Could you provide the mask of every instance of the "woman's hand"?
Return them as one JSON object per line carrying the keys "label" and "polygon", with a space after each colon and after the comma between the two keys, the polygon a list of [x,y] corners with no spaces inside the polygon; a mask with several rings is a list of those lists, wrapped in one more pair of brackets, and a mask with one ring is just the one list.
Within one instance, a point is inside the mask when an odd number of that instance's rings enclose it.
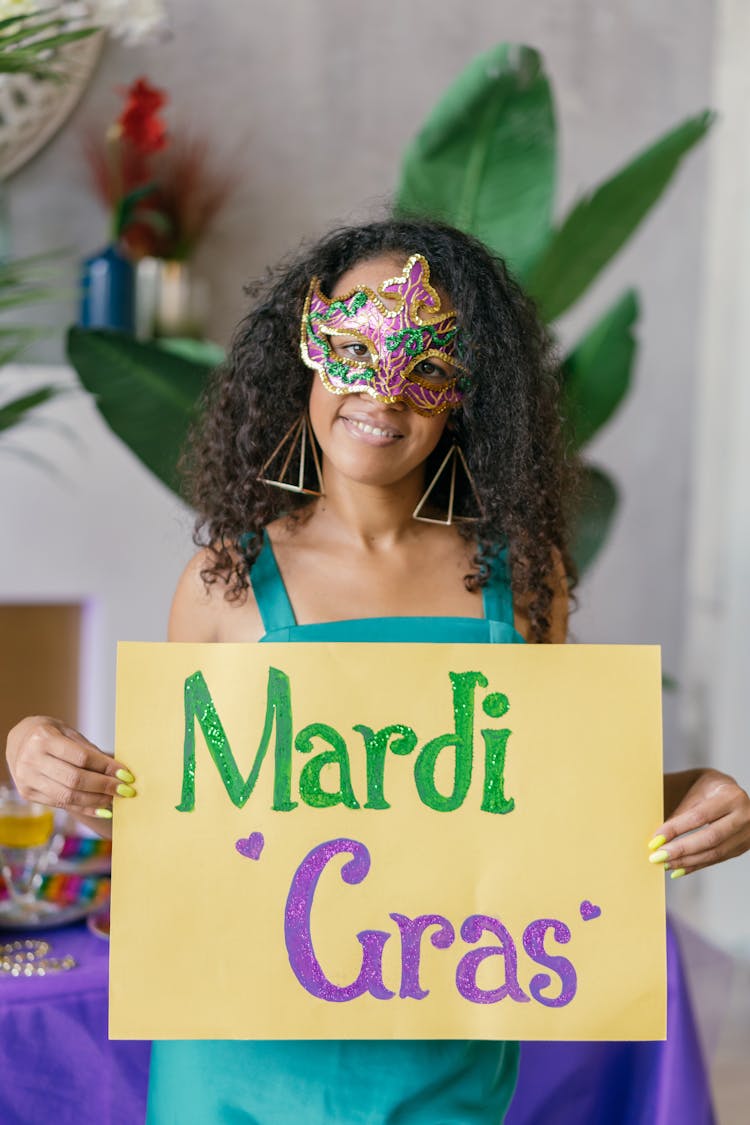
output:
{"label": "woman's hand", "polygon": [[665,808],[673,810],[648,846],[652,849],[651,862],[664,864],[673,879],[740,855],[750,849],[750,797],[733,778],[711,768],[667,775],[665,779]]}
{"label": "woman's hand", "polygon": [[59,720],[44,716],[36,716],[23,719],[9,732],[5,755],[18,792],[28,800],[63,809],[101,834],[109,835],[107,828],[112,816],[112,804],[115,796],[128,797],[135,795],[133,775],[120,763],[101,751],[76,730]]}

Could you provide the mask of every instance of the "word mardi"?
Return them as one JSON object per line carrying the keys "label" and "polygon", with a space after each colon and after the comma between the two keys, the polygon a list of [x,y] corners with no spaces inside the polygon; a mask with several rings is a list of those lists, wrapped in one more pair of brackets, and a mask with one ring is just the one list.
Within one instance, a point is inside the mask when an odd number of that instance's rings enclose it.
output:
{"label": "word mardi", "polygon": [[[198,671],[186,679],[184,687],[185,722],[182,791],[178,812],[192,811],[195,805],[195,724],[196,718],[232,804],[241,809],[253,793],[275,729],[273,760],[273,811],[290,811],[299,805],[292,793],[293,751],[310,756],[301,771],[298,786],[299,799],[309,807],[324,808],[340,805],[353,809],[385,810],[391,807],[385,796],[385,771],[388,752],[402,758],[415,752],[419,741],[415,730],[401,723],[391,723],[376,730],[359,723],[351,729],[363,739],[366,759],[366,799],[362,807],[354,791],[347,742],[340,732],[325,722],[308,723],[294,735],[291,680],[284,672],[269,666],[264,727],[248,778],[243,778],[202,672]],[[439,812],[451,812],[462,806],[470,787],[474,766],[475,695],[477,688],[487,688],[488,680],[480,671],[450,672],[454,721],[452,730],[426,741],[414,758],[414,780],[421,803]],[[514,799],[505,796],[504,770],[510,729],[480,729],[484,745],[482,812],[505,814],[515,809]],[[439,791],[435,776],[439,758],[446,751],[454,751],[451,793]],[[509,709],[508,696],[494,691],[483,698],[482,709],[486,717],[501,718]],[[338,770],[338,786],[333,789],[323,787],[322,772],[329,765]],[[316,740],[328,746],[313,755]]]}

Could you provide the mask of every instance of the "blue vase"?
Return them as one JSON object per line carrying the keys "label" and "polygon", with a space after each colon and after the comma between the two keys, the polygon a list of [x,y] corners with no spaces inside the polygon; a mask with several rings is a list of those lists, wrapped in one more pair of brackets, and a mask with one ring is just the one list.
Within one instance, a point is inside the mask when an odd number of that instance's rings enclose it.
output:
{"label": "blue vase", "polygon": [[99,253],[84,260],[82,264],[81,283],[81,298],[79,326],[89,328],[105,328],[118,330],[132,334],[135,326],[135,271],[132,263],[115,244],[111,244]]}

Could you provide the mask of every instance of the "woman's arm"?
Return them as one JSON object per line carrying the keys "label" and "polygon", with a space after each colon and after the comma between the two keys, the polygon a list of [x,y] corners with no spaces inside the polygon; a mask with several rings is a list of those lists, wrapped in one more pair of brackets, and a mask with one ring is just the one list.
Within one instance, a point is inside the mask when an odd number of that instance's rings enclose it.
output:
{"label": "woman's arm", "polygon": [[[6,757],[17,790],[25,799],[66,810],[76,821],[103,836],[112,837],[111,817],[114,799],[135,796],[134,777],[124,764],[105,753],[64,721],[48,716],[32,716],[24,719],[11,730],[7,738]],[[205,563],[205,555],[202,551],[189,563],[178,584],[171,610],[169,632],[171,640],[216,641],[216,613],[213,607],[217,594],[207,594],[199,573]]]}
{"label": "woman's arm", "polygon": [[671,871],[673,879],[740,855],[750,849],[750,797],[733,778],[709,767],[666,774],[664,780],[664,805],[667,819],[657,830],[650,845],[652,862],[663,862]]}
{"label": "woman's arm", "polygon": [[62,721],[48,716],[32,716],[24,719],[9,732],[6,747],[6,758],[17,790],[25,799],[65,810],[77,821],[103,836],[111,837],[112,804],[115,796],[135,796],[133,776],[124,764],[106,754],[87,740],[82,734]]}

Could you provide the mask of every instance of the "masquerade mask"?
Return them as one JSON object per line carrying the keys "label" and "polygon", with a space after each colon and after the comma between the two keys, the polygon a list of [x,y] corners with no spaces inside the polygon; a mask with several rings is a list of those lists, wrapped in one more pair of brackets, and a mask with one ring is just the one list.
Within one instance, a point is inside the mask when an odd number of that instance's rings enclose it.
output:
{"label": "masquerade mask", "polygon": [[[441,312],[440,298],[429,282],[429,264],[421,254],[414,254],[408,260],[401,275],[381,282],[376,293],[366,286],[359,286],[334,301],[321,293],[318,279],[313,277],[303,313],[301,337],[301,355],[306,365],[318,372],[326,388],[334,394],[366,393],[378,401],[389,403],[403,401],[421,415],[437,414],[460,405],[466,385],[465,369],[456,359],[458,331],[454,312]],[[336,351],[333,345],[337,337],[365,347],[360,356]],[[433,361],[450,365],[442,371]],[[392,307],[387,307],[381,298],[394,302]]]}

